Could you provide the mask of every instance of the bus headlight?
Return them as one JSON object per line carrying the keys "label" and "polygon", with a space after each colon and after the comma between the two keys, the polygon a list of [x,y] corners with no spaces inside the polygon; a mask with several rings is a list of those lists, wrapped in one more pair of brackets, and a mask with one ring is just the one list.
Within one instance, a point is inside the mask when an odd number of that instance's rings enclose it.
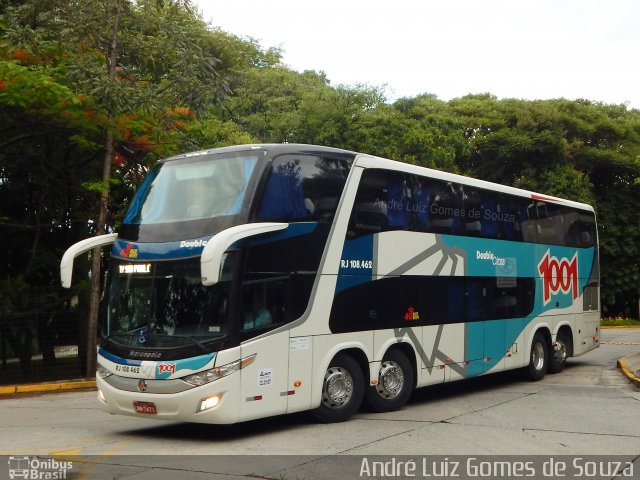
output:
{"label": "bus headlight", "polygon": [[200,386],[214,381],[238,371],[253,362],[257,354],[255,354],[219,367],[189,375],[181,378],[181,379],[194,386]]}

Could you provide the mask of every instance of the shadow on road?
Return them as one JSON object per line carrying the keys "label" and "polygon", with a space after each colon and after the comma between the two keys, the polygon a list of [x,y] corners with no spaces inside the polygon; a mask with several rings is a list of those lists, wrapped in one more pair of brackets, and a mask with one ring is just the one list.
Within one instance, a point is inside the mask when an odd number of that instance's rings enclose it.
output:
{"label": "shadow on road", "polygon": [[[310,412],[301,412],[229,425],[218,425],[187,423],[158,423],[147,428],[126,430],[119,433],[131,437],[155,439],[167,439],[200,441],[207,442],[222,442],[279,432],[303,427],[317,422]],[[522,371],[516,370],[493,374],[472,379],[421,388],[413,392],[408,404],[423,404],[427,407],[430,402],[446,400],[479,392],[489,392],[509,385],[528,384],[524,379]],[[578,364],[567,363],[566,370],[573,368]],[[366,412],[367,408],[363,406],[362,410]]]}

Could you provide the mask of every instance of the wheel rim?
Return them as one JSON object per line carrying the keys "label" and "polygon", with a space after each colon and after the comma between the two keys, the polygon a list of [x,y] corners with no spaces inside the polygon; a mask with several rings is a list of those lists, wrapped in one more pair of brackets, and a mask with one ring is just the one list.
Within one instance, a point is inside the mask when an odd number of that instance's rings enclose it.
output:
{"label": "wheel rim", "polygon": [[557,340],[554,346],[554,355],[557,363],[564,363],[567,358],[567,347],[566,343],[562,340]]}
{"label": "wheel rim", "polygon": [[396,362],[390,361],[383,361],[379,375],[379,379],[376,390],[381,397],[388,400],[391,400],[395,398],[402,392],[404,385],[404,373],[401,367]]}
{"label": "wheel rim", "polygon": [[539,371],[543,368],[545,360],[544,346],[539,342],[534,344],[532,352],[533,357],[532,362],[535,370]]}
{"label": "wheel rim", "polygon": [[325,406],[333,409],[340,408],[347,404],[353,396],[354,390],[354,382],[350,372],[341,367],[330,367],[327,372],[324,380],[322,402]]}

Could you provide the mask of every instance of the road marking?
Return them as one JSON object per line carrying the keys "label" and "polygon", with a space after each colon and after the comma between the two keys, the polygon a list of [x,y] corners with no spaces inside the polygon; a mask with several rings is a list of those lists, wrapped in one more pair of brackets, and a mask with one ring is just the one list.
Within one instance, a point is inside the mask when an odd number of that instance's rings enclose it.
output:
{"label": "road marking", "polygon": [[75,470],[74,473],[77,474],[76,479],[79,480],[85,480],[91,478],[91,470],[108,458],[129,445],[133,440],[124,440],[119,442],[112,448],[103,452],[92,458],[90,462],[85,462],[80,459],[80,455],[82,454],[82,448],[74,448],[59,450],[53,450],[48,453],[53,458],[64,461],[78,462],[80,465],[80,470]]}

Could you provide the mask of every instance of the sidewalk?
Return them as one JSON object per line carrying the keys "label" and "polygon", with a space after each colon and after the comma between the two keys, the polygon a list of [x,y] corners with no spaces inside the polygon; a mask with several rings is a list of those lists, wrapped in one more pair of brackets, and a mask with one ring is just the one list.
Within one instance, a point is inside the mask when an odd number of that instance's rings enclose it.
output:
{"label": "sidewalk", "polygon": [[23,393],[36,393],[60,391],[66,391],[80,389],[96,388],[96,383],[95,379],[76,379],[74,380],[69,380],[52,382],[28,384],[24,384],[0,386],[0,396],[5,395],[9,395]]}

